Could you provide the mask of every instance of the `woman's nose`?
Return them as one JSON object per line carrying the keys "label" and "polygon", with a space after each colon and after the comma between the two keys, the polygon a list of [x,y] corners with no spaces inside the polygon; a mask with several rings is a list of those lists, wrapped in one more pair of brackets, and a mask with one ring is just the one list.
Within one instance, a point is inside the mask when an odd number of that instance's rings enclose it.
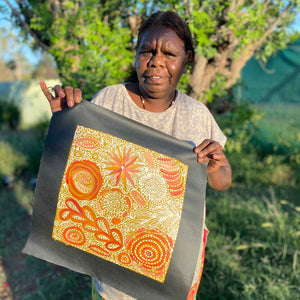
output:
{"label": "woman's nose", "polygon": [[154,53],[156,54],[153,54],[149,62],[149,66],[152,67],[160,67],[164,66],[164,57],[163,55],[159,53]]}

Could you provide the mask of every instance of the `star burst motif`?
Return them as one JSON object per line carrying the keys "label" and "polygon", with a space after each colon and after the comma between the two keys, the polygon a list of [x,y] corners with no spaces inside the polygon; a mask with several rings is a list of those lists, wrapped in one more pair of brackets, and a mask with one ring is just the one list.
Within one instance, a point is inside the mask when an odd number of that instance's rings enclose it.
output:
{"label": "star burst motif", "polygon": [[119,148],[117,148],[117,152],[110,154],[109,155],[111,159],[105,163],[107,164],[105,165],[110,165],[104,169],[111,170],[111,172],[107,175],[111,175],[112,179],[116,178],[116,184],[118,184],[122,179],[122,183],[126,189],[126,185],[127,179],[133,186],[134,184],[132,178],[132,176],[136,173],[141,172],[137,168],[143,165],[135,163],[138,157],[138,155],[134,156],[131,155],[131,150],[130,148],[127,152],[125,147],[124,146],[123,152],[123,154]]}

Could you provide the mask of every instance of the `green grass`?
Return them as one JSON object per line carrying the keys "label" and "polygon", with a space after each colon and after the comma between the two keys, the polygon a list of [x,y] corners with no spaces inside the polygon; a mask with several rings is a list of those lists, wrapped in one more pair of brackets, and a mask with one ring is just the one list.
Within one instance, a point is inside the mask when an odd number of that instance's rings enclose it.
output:
{"label": "green grass", "polygon": [[[1,157],[0,168],[0,271],[0,299],[28,300],[53,299],[90,299],[90,277],[82,275],[35,258],[26,255],[21,252],[28,237],[30,225],[30,215],[32,212],[33,196],[34,190],[29,184],[30,178],[37,175],[41,152],[42,152],[44,135],[41,128],[28,131],[1,130],[0,135],[0,153]],[[9,186],[5,186],[3,180],[8,174],[15,178],[13,183]],[[6,297],[9,293],[11,294],[11,298]]]}
{"label": "green grass", "polygon": [[27,239],[29,233],[30,221],[30,217],[29,213],[32,209],[33,189],[25,186],[23,181],[17,181],[12,188],[1,186],[0,191],[0,205],[2,208],[0,211],[0,255],[4,269],[2,269],[9,284],[14,299],[31,300],[48,299],[90,299],[90,280],[89,276],[85,276],[48,263],[21,253]]}
{"label": "green grass", "polygon": [[300,272],[298,262],[298,258],[300,246],[299,235],[299,209],[288,200],[290,196],[299,195],[300,190],[289,189],[284,192],[273,187],[248,190],[244,187],[239,186],[221,194],[209,189],[207,200],[207,225],[210,231],[207,248],[203,277],[198,294],[198,299],[297,299],[300,291]]}

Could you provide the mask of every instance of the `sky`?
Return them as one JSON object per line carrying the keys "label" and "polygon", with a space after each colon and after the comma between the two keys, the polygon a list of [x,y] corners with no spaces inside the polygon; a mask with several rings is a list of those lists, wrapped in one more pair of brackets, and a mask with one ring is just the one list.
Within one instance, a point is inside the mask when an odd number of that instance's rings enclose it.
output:
{"label": "sky", "polygon": [[[22,51],[25,56],[29,60],[31,64],[37,64],[41,56],[41,52],[33,52],[28,45],[27,45],[23,43],[20,46],[22,47]],[[11,24],[8,20],[3,18],[0,13],[0,27],[9,27],[12,25]],[[300,31],[300,11],[299,13],[293,24],[293,26],[296,30]],[[4,0],[0,0],[0,6],[4,4]],[[18,30],[14,29],[14,31],[17,35],[18,34]]]}
{"label": "sky", "polygon": [[[32,50],[29,45],[28,45],[24,43],[20,43],[19,46],[22,50],[23,55],[28,59],[30,63],[34,65],[38,63],[39,59],[41,56],[41,51],[32,51]],[[9,14],[4,16],[0,13],[0,27],[4,27],[8,29],[12,29],[15,34],[18,35],[19,35],[19,30],[13,27],[13,25],[9,20],[10,16]],[[9,58],[11,55],[11,53],[7,53],[6,56],[4,53],[4,60],[9,59]],[[2,0],[0,0],[0,6],[5,5],[5,2]],[[2,52],[1,55],[3,55]]]}

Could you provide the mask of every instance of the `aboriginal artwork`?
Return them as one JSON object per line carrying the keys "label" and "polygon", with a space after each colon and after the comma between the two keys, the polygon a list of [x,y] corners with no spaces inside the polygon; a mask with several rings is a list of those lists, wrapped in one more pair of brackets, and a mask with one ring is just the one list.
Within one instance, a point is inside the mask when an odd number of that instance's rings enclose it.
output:
{"label": "aboriginal artwork", "polygon": [[175,159],[105,133],[77,125],[60,189],[53,231],[52,238],[68,245],[97,256],[160,282],[164,282],[171,259],[180,223],[188,170],[188,166]]}

